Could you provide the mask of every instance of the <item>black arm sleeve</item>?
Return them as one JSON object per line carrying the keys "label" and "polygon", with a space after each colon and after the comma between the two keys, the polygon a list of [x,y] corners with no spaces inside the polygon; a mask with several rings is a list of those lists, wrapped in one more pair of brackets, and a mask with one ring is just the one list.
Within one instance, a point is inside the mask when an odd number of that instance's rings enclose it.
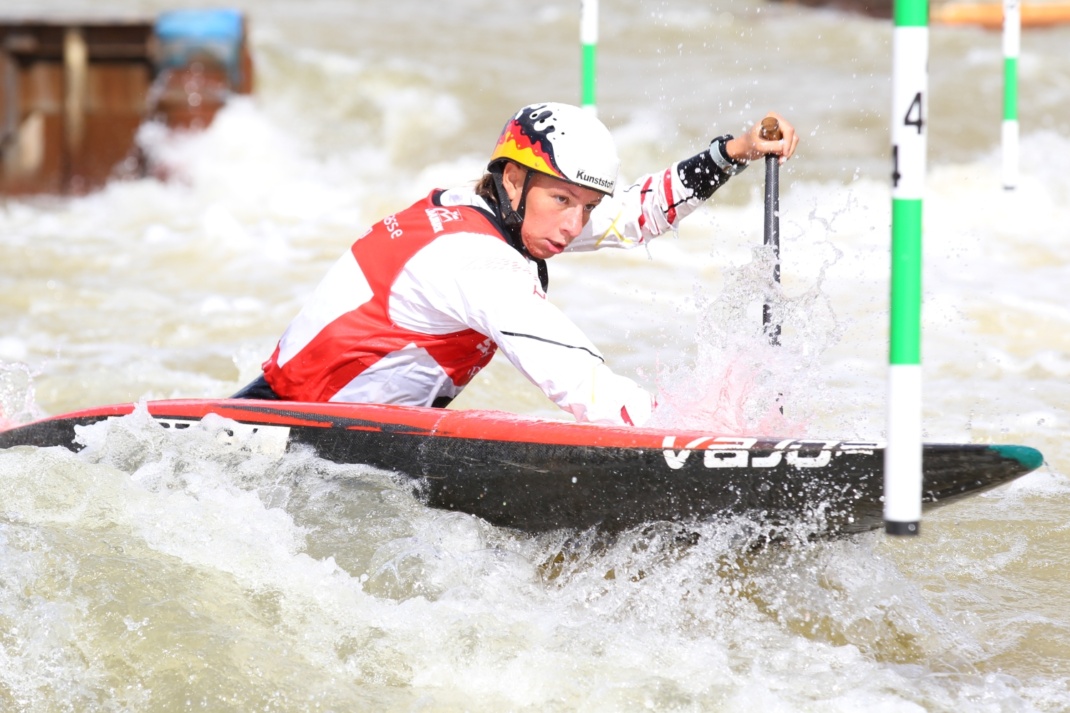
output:
{"label": "black arm sleeve", "polygon": [[728,180],[729,174],[718,167],[708,151],[704,151],[694,156],[680,161],[677,166],[678,175],[683,186],[692,191],[695,197],[706,200],[722,185]]}

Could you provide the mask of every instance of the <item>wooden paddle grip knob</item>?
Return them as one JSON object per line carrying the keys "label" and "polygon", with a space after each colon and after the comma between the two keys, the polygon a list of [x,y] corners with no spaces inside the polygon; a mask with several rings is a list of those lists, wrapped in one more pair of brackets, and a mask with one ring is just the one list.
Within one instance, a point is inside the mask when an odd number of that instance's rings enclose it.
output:
{"label": "wooden paddle grip knob", "polygon": [[760,132],[760,136],[763,140],[772,141],[781,140],[783,136],[779,126],[778,120],[774,117],[769,116],[764,118],[761,122]]}

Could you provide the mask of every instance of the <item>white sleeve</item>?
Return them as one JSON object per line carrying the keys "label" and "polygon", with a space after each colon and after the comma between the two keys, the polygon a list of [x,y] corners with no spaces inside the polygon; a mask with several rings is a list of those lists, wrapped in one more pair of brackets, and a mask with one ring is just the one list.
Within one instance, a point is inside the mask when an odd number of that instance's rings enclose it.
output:
{"label": "white sleeve", "polygon": [[[442,334],[466,326],[490,337],[509,361],[556,404],[582,421],[640,425],[648,419],[652,410],[652,397],[632,380],[614,373],[606,366],[600,352],[581,330],[544,296],[533,265],[511,247],[493,236],[464,233],[440,238],[416,255],[398,278],[391,301],[391,316],[401,327]],[[419,298],[402,298],[407,291],[419,292]]]}
{"label": "white sleeve", "polygon": [[684,218],[693,212],[728,179],[729,175],[717,167],[708,153],[708,150],[697,155],[675,163],[665,170],[643,176],[633,184],[617,190],[614,196],[605,198],[592,213],[590,221],[566,250],[573,252],[590,251],[606,247],[631,248],[642,244],[674,228]]}

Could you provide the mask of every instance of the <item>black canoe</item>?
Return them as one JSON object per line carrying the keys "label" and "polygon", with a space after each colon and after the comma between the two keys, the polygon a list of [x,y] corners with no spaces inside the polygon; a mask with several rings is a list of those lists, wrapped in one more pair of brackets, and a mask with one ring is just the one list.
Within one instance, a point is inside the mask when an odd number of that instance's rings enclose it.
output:
{"label": "black canoe", "polygon": [[[689,522],[740,515],[771,523],[809,522],[819,534],[847,534],[880,528],[883,523],[883,444],[879,442],[727,436],[710,433],[606,426],[521,417],[505,413],[360,404],[326,404],[241,400],[176,400],[146,402],[147,411],[165,428],[188,428],[210,413],[229,419],[224,433],[245,447],[278,452],[303,445],[313,447],[319,456],[340,463],[364,464],[397,472],[420,481],[418,491],[429,506],[472,513],[496,525],[532,532],[567,528],[612,531],[655,521]],[[1036,449],[1017,445],[927,444],[923,446],[923,499],[925,511],[990,489],[1037,469],[1044,460]],[[85,410],[0,431],[0,449],[23,445],[77,449],[74,427],[132,413],[134,403]]]}

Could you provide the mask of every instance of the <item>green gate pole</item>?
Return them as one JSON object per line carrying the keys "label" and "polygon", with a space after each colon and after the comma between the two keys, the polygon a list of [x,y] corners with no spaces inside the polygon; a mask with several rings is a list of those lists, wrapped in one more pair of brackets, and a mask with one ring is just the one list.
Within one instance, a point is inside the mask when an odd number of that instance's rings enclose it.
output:
{"label": "green gate pole", "polygon": [[598,0],[581,0],[581,12],[580,35],[582,58],[581,99],[581,106],[592,113],[596,113],[596,63],[598,36]]}
{"label": "green gate pole", "polygon": [[892,122],[891,131],[893,167],[892,182],[892,232],[888,425],[888,444],[885,452],[884,513],[886,533],[892,535],[918,535],[921,517],[922,467],[921,313],[922,211],[926,168],[926,152],[929,31],[927,0],[896,0],[894,5]]}
{"label": "green gate pole", "polygon": [[1004,100],[1003,105],[1004,109],[1002,127],[1002,150],[1003,158],[1002,169],[1004,190],[1013,190],[1017,185],[1019,162],[1018,80],[1018,60],[1020,52],[1021,26],[1021,9],[1019,0],[1003,0],[1003,11]]}

